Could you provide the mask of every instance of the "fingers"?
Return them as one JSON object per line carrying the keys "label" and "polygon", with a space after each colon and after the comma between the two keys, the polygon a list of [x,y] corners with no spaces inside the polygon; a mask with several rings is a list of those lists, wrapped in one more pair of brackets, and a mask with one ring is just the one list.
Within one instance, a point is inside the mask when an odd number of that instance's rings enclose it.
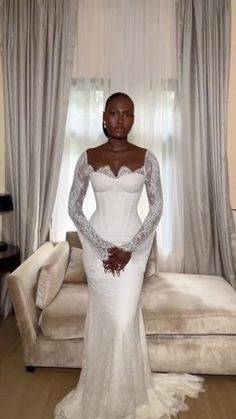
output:
{"label": "fingers", "polygon": [[109,269],[115,269],[116,265],[121,263],[120,259],[119,250],[120,249],[115,248],[112,250],[108,249],[109,254],[108,259],[103,262]]}
{"label": "fingers", "polygon": [[115,275],[120,276],[120,269],[116,268],[118,269],[113,270],[104,268],[104,272],[107,273],[108,272],[112,273],[113,277],[117,276]]}
{"label": "fingers", "polygon": [[118,247],[114,247],[116,246],[108,248],[108,253],[113,253],[119,251]]}
{"label": "fingers", "polygon": [[105,261],[104,262],[105,265],[111,269],[115,269],[117,265],[123,265],[124,261],[124,258],[118,252],[117,254],[113,256],[109,256],[109,258]]}
{"label": "fingers", "polygon": [[108,259],[103,261],[103,265],[105,273],[106,272],[111,272],[114,277],[117,273],[118,277],[120,275],[120,271],[124,269],[126,265],[129,261],[131,256],[131,253],[123,250],[116,247],[113,247],[108,249]]}
{"label": "fingers", "polygon": [[114,267],[118,261],[117,255],[113,254],[109,254],[108,258],[104,261],[103,260],[103,264],[110,268],[110,269]]}
{"label": "fingers", "polygon": [[113,258],[115,258],[119,251],[119,249],[115,247],[113,248],[109,248],[108,251],[108,259]]}
{"label": "fingers", "polygon": [[115,256],[109,256],[109,257],[106,261],[106,263],[112,264],[117,262],[118,260],[119,262],[119,256],[117,255],[113,255]]}
{"label": "fingers", "polygon": [[124,263],[117,262],[115,263],[109,264],[105,263],[103,264],[104,268],[105,271],[116,272],[120,272],[122,269],[123,271],[126,264]]}
{"label": "fingers", "polygon": [[119,275],[121,270],[125,270],[124,269],[125,264],[122,262],[118,260],[116,261],[111,263],[107,261],[104,261],[103,263],[104,271],[107,272],[111,272],[113,274],[115,273]]}
{"label": "fingers", "polygon": [[123,268],[123,264],[122,264],[118,262],[113,262],[115,263],[104,263],[104,269],[106,269],[108,271],[115,271],[119,270]]}
{"label": "fingers", "polygon": [[[103,265],[105,273],[109,271],[110,272],[114,275],[112,276],[114,276],[116,272],[115,271],[116,266],[115,263],[117,251],[120,250],[116,247],[110,247],[112,248],[108,248],[108,257],[107,259],[103,261]],[[112,260],[112,265],[111,262],[111,258]]]}

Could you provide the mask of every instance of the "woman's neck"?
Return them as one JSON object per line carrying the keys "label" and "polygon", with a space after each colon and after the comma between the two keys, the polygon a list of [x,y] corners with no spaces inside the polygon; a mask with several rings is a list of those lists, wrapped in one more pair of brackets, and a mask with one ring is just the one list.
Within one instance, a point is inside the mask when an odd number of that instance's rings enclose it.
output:
{"label": "woman's neck", "polygon": [[127,150],[130,146],[130,144],[127,139],[128,138],[122,139],[120,139],[108,138],[107,145],[107,149],[114,151],[123,151]]}

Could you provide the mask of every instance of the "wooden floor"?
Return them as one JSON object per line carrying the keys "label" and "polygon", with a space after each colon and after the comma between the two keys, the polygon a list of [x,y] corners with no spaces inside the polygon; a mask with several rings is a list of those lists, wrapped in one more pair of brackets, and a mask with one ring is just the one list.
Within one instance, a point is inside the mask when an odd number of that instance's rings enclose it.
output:
{"label": "wooden floor", "polygon": [[[24,369],[21,346],[15,322],[14,316],[9,316],[6,320],[0,318],[0,419],[53,419],[53,411],[56,404],[59,400],[75,386],[79,378],[79,371],[70,369],[42,368],[38,368],[35,373],[26,373]],[[199,399],[185,399],[190,409],[178,415],[178,419],[236,419],[236,376],[205,376],[205,384],[206,392],[200,394]]]}

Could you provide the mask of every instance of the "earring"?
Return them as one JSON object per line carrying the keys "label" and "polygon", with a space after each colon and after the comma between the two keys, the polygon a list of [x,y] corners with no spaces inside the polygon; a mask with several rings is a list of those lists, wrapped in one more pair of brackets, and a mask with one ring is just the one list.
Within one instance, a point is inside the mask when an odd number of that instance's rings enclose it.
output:
{"label": "earring", "polygon": [[106,121],[103,121],[103,125],[105,129],[106,127]]}

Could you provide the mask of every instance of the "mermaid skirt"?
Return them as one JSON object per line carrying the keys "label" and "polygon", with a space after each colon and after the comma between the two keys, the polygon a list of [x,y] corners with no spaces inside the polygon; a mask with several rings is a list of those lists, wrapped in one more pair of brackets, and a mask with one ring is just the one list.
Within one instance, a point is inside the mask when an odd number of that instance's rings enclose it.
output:
{"label": "mermaid skirt", "polygon": [[97,257],[95,250],[85,238],[81,236],[83,247],[83,260],[88,282],[89,300],[86,320],[82,369],[78,385],[56,406],[55,419],[167,419],[177,414],[181,410],[186,410],[185,396],[197,397],[198,393],[203,390],[201,378],[188,374],[152,373],[149,362],[146,337],[140,301],[144,272],[153,238],[153,234],[140,249],[132,254],[132,258],[118,277],[104,271],[102,263]]}

